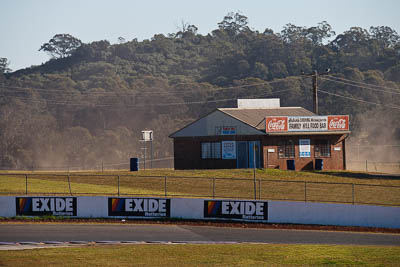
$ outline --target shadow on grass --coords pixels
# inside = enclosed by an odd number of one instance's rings
[[[316,173],[326,175],[334,176],[351,178],[362,179],[385,179],[389,180],[400,179],[400,174],[391,174],[371,173],[363,173],[353,172],[341,171],[337,172],[331,171],[318,171],[313,173]]]

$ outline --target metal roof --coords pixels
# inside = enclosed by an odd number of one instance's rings
[[[317,116],[314,113],[301,107],[283,107],[279,108],[272,108],[256,109],[242,108],[244,109],[238,108],[219,108],[218,110],[243,122],[259,130],[265,130],[266,125],[265,124],[265,118],[268,116]]]

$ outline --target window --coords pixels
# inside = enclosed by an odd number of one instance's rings
[[[284,140],[280,142],[279,141],[278,152],[278,157],[281,158],[294,158],[295,156],[295,148],[293,140]]]
[[[314,151],[315,157],[330,157],[330,144],[329,140],[316,140],[315,142]]]
[[[219,142],[205,142],[201,143],[201,155],[202,159],[220,159],[221,157],[221,143]]]

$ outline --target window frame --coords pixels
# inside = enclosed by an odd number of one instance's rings
[[[286,139],[278,142],[278,158],[281,159],[291,159],[295,158],[296,153],[295,152],[295,142],[291,139]]]
[[[222,147],[221,142],[201,142],[201,158],[202,160],[215,159],[221,159],[222,157]],[[203,149],[206,148],[206,150]]]
[[[330,158],[331,156],[331,143],[329,139],[316,139],[314,145],[314,158]]]

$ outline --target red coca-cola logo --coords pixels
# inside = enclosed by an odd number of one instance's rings
[[[287,131],[287,117],[267,117],[266,120],[266,132],[276,132]]]
[[[347,130],[349,129],[348,122],[348,116],[328,116],[328,130]]]

